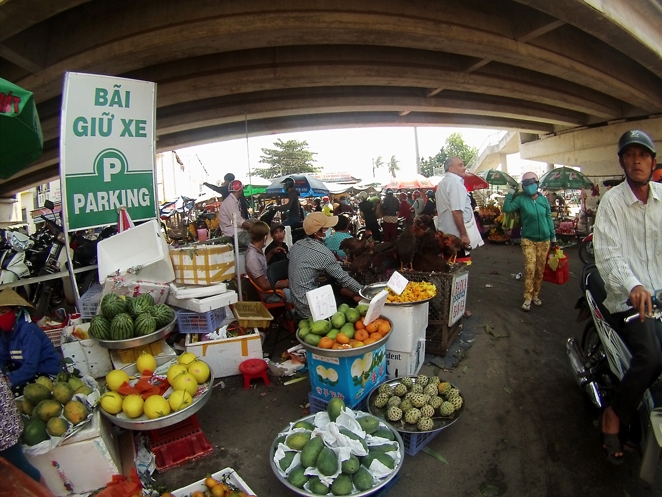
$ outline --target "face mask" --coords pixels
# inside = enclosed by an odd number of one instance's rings
[[[527,195],[532,196],[537,193],[538,187],[538,183],[533,183],[535,184],[531,184],[524,186],[523,185],[523,190]]]
[[[12,330],[16,322],[16,314],[12,311],[10,311],[0,316],[0,329],[6,332],[8,332]]]

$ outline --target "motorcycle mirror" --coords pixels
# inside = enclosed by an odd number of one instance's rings
[[[50,200],[46,200],[44,204],[45,207],[50,210],[53,211],[55,206],[53,202]]]

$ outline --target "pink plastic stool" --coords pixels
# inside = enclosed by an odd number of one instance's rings
[[[263,359],[253,358],[244,361],[240,363],[239,368],[240,372],[243,374],[244,382],[244,389],[250,389],[250,380],[257,378],[263,378],[265,385],[271,385],[266,372],[267,368],[267,363]]]

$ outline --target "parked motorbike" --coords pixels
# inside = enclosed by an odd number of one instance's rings
[[[593,235],[592,230],[589,235],[583,238],[579,247],[579,256],[581,260],[584,264],[593,264],[595,261],[594,249],[593,244]]]
[[[585,295],[578,302],[576,308],[580,309],[580,317],[589,316],[593,319],[585,327],[580,344],[575,338],[568,338],[566,345],[566,350],[577,383],[595,406],[602,409],[609,405],[617,387],[629,367],[631,354],[627,346],[605,318],[608,313],[602,304],[606,294],[603,281],[595,265],[586,265],[581,280],[581,288]],[[647,390],[638,409],[638,414],[629,427],[629,438],[639,442],[642,455],[640,477],[649,483],[653,482],[660,456],[662,444],[662,383],[659,378],[656,383]],[[662,320],[662,291],[656,291],[653,300],[652,319]],[[624,320],[628,322],[639,318],[639,313],[633,310],[633,314]]]
[[[33,247],[34,241],[28,236],[22,233],[11,231],[6,233],[3,248],[0,254],[0,284],[5,284],[30,277],[31,273],[31,265],[30,261],[26,256],[26,252]]]

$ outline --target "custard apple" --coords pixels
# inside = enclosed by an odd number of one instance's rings
[[[460,393],[458,389],[456,388],[452,388],[446,393],[447,398],[450,398],[455,396],[459,396]]]
[[[387,414],[387,418],[391,421],[398,421],[402,418],[402,414],[403,414],[401,409],[395,406],[392,406],[388,409]],[[451,406],[452,408],[452,403]]]
[[[421,412],[418,408],[413,408],[408,410],[405,414],[405,422],[409,424],[417,424],[421,417]]]
[[[384,394],[390,397],[392,394],[393,396],[392,388],[389,384],[383,383],[384,384],[380,385],[378,390],[379,394]]]
[[[429,404],[423,405],[420,409],[422,416],[426,417],[430,417],[434,416],[434,412],[435,412],[434,408]]]
[[[401,383],[408,389],[412,389],[411,388],[413,385],[413,381],[411,377],[405,377],[401,379]]]
[[[439,377],[435,376],[431,376],[433,377],[429,377],[429,380],[428,385],[433,385],[437,386],[440,382],[440,381]]]
[[[388,399],[388,403],[387,404],[389,407],[394,406],[398,407],[401,404],[402,400],[400,397],[396,396],[393,396]]]
[[[429,404],[429,401],[431,397],[431,396],[426,394],[422,394],[425,400],[426,405],[428,402]]]
[[[439,394],[443,395],[447,395],[448,391],[453,387],[447,382],[440,382],[438,386],[438,390]]]
[[[393,392],[395,396],[396,395],[400,397],[405,396],[407,392],[407,387],[400,383],[395,388]]]
[[[409,400],[416,394],[413,392],[409,392],[404,396],[405,400]]]
[[[411,399],[411,401],[414,407],[419,408],[426,404],[426,399],[423,394],[415,394]]]
[[[424,389],[423,393],[428,395],[430,396],[437,395],[438,391],[436,386],[431,384],[428,384]]]
[[[381,408],[386,406],[389,400],[389,396],[385,394],[379,393],[375,399],[374,404],[376,407]]]
[[[452,403],[447,401],[443,402],[439,409],[441,417],[442,416],[447,416],[451,415],[454,411],[455,409]]]
[[[425,387],[426,387],[429,382],[429,378],[425,375],[418,375],[416,379],[416,384],[419,385],[424,388]]]
[[[402,401],[398,407],[404,412],[408,411],[409,409],[413,408],[413,405],[411,401],[412,400],[406,399]]]
[[[462,397],[460,395],[456,395],[456,396],[451,397],[447,400],[454,406],[455,410],[459,410],[463,403]]]
[[[417,383],[413,385],[411,390],[413,393],[422,394],[424,389],[423,386],[422,386]]]
[[[430,417],[426,416],[422,416],[419,421],[417,425],[418,429],[422,431],[428,431],[432,430],[433,426],[433,421]]]
[[[443,399],[440,397],[436,395],[432,396],[431,396],[428,402],[434,409],[438,409],[441,405],[443,403]]]

